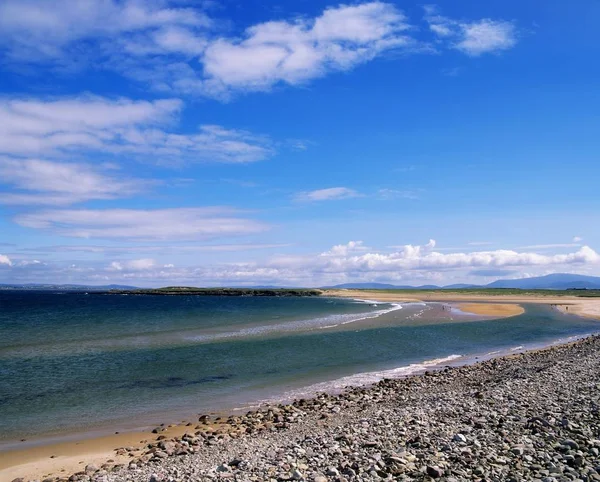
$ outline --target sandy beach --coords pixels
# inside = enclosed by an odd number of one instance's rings
[[[328,290],[324,293],[328,296],[345,297],[359,299],[366,299],[384,302],[443,302],[463,304],[468,302],[471,309],[479,310],[478,314],[486,314],[504,316],[513,316],[517,314],[515,306],[522,303],[552,305],[564,312],[590,318],[600,319],[600,298],[584,298],[573,296],[513,295],[497,294],[458,294],[453,292],[431,291],[426,291],[405,293],[401,291],[349,290]],[[509,305],[513,308],[494,308],[494,305]],[[481,313],[482,309],[488,313]],[[470,311],[468,308],[463,311]]]

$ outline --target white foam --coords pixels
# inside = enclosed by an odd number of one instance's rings
[[[341,314],[336,314],[304,320],[299,320],[276,324],[259,326],[241,329],[236,331],[206,335],[188,335],[184,338],[189,341],[198,342],[241,337],[262,335],[275,332],[297,332],[308,331],[312,329],[323,329],[332,328],[369,319],[373,319],[394,311],[402,309],[402,305],[394,303],[378,303],[382,305],[390,305],[389,308],[377,310],[365,313]]]
[[[414,363],[409,365],[391,369],[378,371],[360,373],[329,381],[317,383],[303,388],[291,390],[285,393],[283,397],[278,397],[287,400],[298,398],[304,398],[312,396],[318,393],[333,393],[341,391],[350,386],[366,386],[374,384],[386,378],[393,379],[401,378],[412,375],[423,373],[429,369],[442,366],[458,359],[463,358],[463,355],[454,354],[447,357],[428,360],[418,363]],[[274,399],[272,400],[264,400],[260,403],[272,403],[278,401]]]

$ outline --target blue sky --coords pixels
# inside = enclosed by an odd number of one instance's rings
[[[485,283],[501,278],[568,272],[600,275],[598,212],[600,208],[598,154],[600,50],[597,34],[600,4],[594,0],[582,0],[574,10],[562,2],[517,1],[413,3],[407,2],[287,2],[84,0],[43,0],[3,0],[0,11],[0,282],[115,283],[138,285],[320,285],[356,281],[374,281],[407,284],[472,282]]]

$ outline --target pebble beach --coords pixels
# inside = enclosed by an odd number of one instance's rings
[[[382,381],[371,387],[351,388],[338,395],[322,394],[311,400],[298,400],[291,404],[266,407],[243,415],[217,419],[202,415],[183,436],[171,437],[161,434],[165,427],[155,428],[156,439],[139,451],[124,447],[115,452],[129,458],[128,463],[88,465],[78,473],[35,480],[52,481],[120,481],[143,482],[202,480],[277,481],[428,480],[459,481],[463,480],[542,481],[600,481],[600,336],[593,336],[573,343],[494,359],[463,367],[450,367],[403,379]],[[32,479],[18,478],[13,482],[25,482]]]

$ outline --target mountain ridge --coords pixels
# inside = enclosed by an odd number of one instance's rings
[[[600,289],[600,277],[565,273],[556,273],[547,275],[527,278],[505,279],[495,281],[488,284],[479,285],[475,284],[455,284],[442,286],[432,285],[413,286],[407,285],[397,285],[381,283],[346,283],[333,286],[323,287],[329,289],[440,289],[457,289],[480,288],[496,288],[500,289],[504,288],[517,289],[549,289],[554,290],[577,289]]]

